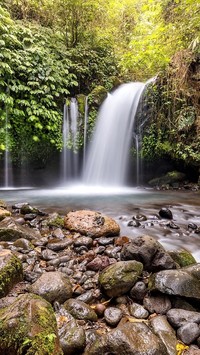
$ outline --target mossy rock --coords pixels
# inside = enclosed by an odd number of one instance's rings
[[[98,86],[93,89],[93,90],[89,95],[89,97],[88,95],[89,101],[90,103],[95,105],[100,106],[107,96],[107,89],[106,91],[105,87],[101,86]]]
[[[0,221],[7,217],[10,217],[11,216],[11,212],[5,209],[6,208],[1,208],[0,206]]]
[[[185,177],[185,174],[181,172],[175,171],[170,171],[172,172],[168,172],[167,174],[157,178],[155,178],[149,181],[148,184],[151,186],[159,186],[168,184],[171,185],[175,183],[184,181]]]
[[[46,301],[40,297],[33,294],[26,294],[18,296],[12,304],[0,310],[0,335],[1,333],[0,352],[1,355],[20,355],[24,354],[29,355],[62,355],[63,353],[60,347],[57,332],[57,326],[55,316],[51,305]]]
[[[0,298],[3,297],[8,294],[15,284],[19,282],[23,279],[23,273],[22,264],[20,260],[14,255],[13,255],[11,251],[6,249],[0,251]]]
[[[192,254],[188,251],[184,250],[179,250],[181,251],[172,251],[169,253],[170,255],[177,264],[181,267],[189,266],[197,263],[195,259]]]
[[[143,264],[134,260],[128,261],[120,261],[113,264],[104,269],[101,273],[99,277],[99,283],[101,287],[107,296],[112,297],[117,297],[122,295],[129,291],[134,285],[141,274],[143,270]]]

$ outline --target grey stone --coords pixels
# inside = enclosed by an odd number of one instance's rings
[[[144,319],[148,318],[149,314],[149,312],[141,305],[136,303],[132,303],[129,308],[129,311],[132,316],[139,319]]]
[[[167,270],[161,271],[153,275],[152,276],[149,281],[149,286],[150,290],[156,290],[166,294],[182,296],[191,298],[200,299],[200,264],[195,264],[195,265],[176,270]]]
[[[16,222],[15,221],[12,217],[6,217],[5,219],[0,222],[0,241],[14,241],[20,238],[24,238],[29,240],[38,239],[41,237],[39,231],[35,231],[28,227],[23,226]]]
[[[123,314],[121,310],[119,308],[113,307],[109,307],[105,309],[104,314],[105,320],[108,325],[112,326],[116,326],[119,322],[121,319]]]
[[[75,318],[78,319],[94,321],[97,321],[97,315],[89,305],[79,300],[75,299],[68,299],[63,305],[66,310]]]
[[[200,334],[200,328],[198,324],[196,323],[190,322],[180,327],[177,331],[177,335],[178,337],[183,343],[188,345],[195,341],[199,336]]]
[[[153,317],[150,322],[154,333],[157,335],[165,346],[167,355],[176,355],[177,353],[176,349],[177,341],[176,335],[174,330],[168,322],[166,316],[160,315],[159,316]]]
[[[200,324],[200,313],[198,312],[189,311],[181,309],[174,309],[176,308],[169,310],[167,313],[167,318],[170,323],[173,327],[177,327],[177,328],[182,326],[189,322]]]
[[[153,238],[147,235],[134,238],[130,243],[126,243],[123,247],[121,254],[121,260],[136,260],[142,262],[145,270],[150,271],[157,271],[165,269],[171,269],[176,268],[176,264],[169,254],[165,250],[160,243]]]
[[[68,277],[67,277],[62,273],[58,271],[53,272],[43,273],[30,287],[30,292],[34,293],[41,296],[52,304],[55,300],[62,304],[63,303],[72,296],[72,287]]]
[[[86,337],[84,329],[77,324],[76,320],[72,317],[70,313],[68,312],[63,308],[61,308],[60,313],[56,313],[56,317],[58,328],[58,333],[60,341],[60,344],[62,348],[64,355],[75,355],[83,351],[84,348],[86,343]]]
[[[145,283],[142,281],[138,281],[132,288],[130,291],[130,296],[134,299],[139,300],[143,300],[144,297],[147,292],[147,288]]]
[[[149,295],[150,296],[146,296],[143,300],[143,303],[144,307],[151,313],[164,314],[168,313],[166,312],[171,309],[171,302],[168,296],[164,295],[159,295],[155,296]]]

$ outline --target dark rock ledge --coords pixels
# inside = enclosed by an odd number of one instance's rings
[[[152,236],[142,235],[132,240],[125,236],[119,236],[120,230],[118,224],[110,218],[94,211],[81,211],[71,212],[63,218],[57,214],[46,215],[34,207],[24,203],[13,206],[12,210],[4,206],[5,213],[1,212],[0,236],[0,355],[26,355],[66,354],[103,355],[107,354],[118,355],[200,355],[200,266],[188,252],[180,251],[169,253]]]

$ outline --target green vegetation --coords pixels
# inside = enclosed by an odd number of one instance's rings
[[[0,0],[0,151],[0,155],[4,152],[7,145],[12,153],[12,159],[17,163],[27,160],[38,161],[42,167],[54,150],[62,150],[62,138],[61,133],[63,109],[63,104],[68,97],[90,94],[90,103],[89,132],[93,129],[97,107],[103,95],[121,82],[135,80],[145,81],[151,77],[160,74],[155,84],[151,85],[152,91],[148,103],[151,108],[151,121],[154,125],[145,131],[142,154],[149,159],[166,154],[179,159],[199,162],[199,143],[197,131],[197,123],[199,115],[198,78],[199,70],[193,83],[188,79],[193,75],[192,66],[199,61],[200,15],[200,3],[195,0],[110,0],[106,1],[102,0]],[[82,136],[78,138],[78,148],[83,144]],[[191,87],[196,79],[196,87]],[[8,132],[8,142],[4,140]]]

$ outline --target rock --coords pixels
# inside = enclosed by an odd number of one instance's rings
[[[12,253],[10,250],[2,249],[4,250],[0,250],[0,298],[3,297],[8,294],[15,284],[23,280],[23,273],[22,264],[20,260],[14,255]]]
[[[106,267],[110,265],[110,260],[108,256],[102,256],[100,257],[100,256],[93,259],[93,260],[88,263],[86,267],[88,268],[86,269],[97,271],[101,271],[106,268]]]
[[[27,221],[31,221],[37,217],[37,214],[33,213],[29,213],[24,215],[24,220]]]
[[[196,309],[192,306],[194,305],[192,305],[184,299],[180,297],[175,297],[173,300],[171,309],[172,308],[179,308],[185,310],[192,311],[196,311]]]
[[[148,290],[147,289],[146,284],[142,281],[138,281],[132,288],[130,291],[130,294],[131,298],[135,299],[140,301],[143,300],[144,297]]]
[[[141,214],[136,214],[138,215],[133,216],[133,219],[140,222],[148,220],[147,219],[147,217],[145,215]]]
[[[143,266],[140,262],[134,261],[120,261],[113,264],[104,269],[99,276],[99,283],[105,294],[111,297],[115,297],[120,296],[129,291],[133,286],[136,282],[138,278],[141,274],[143,270]]]
[[[45,213],[44,213],[36,208],[35,208],[31,206],[27,203],[23,204],[20,208],[20,213],[24,215],[31,214],[41,215],[45,215]]]
[[[149,284],[149,290],[156,290],[169,295],[175,295],[192,298],[200,299],[200,264],[195,264],[195,265],[176,270],[167,270],[161,271],[155,274],[150,277]]]
[[[67,229],[78,232],[82,234],[90,236],[94,238],[97,237],[113,235],[118,235],[120,230],[119,225],[112,219],[106,216],[102,216],[101,213],[96,212],[87,210],[79,210],[81,211],[70,212],[67,214],[64,220],[64,224]]]
[[[5,209],[7,209],[7,205],[5,201],[0,199],[0,208]]]
[[[27,227],[21,225],[16,222],[15,221],[12,217],[6,217],[5,219],[0,222],[0,241],[14,241],[20,238],[24,238],[30,240],[35,239],[39,239],[41,236],[38,230],[37,232]]]
[[[127,226],[129,226],[136,227],[136,228],[140,226],[141,225],[139,221],[135,220],[132,220],[128,222]]]
[[[132,316],[139,319],[144,319],[148,318],[149,314],[149,313],[144,307],[139,304],[135,303],[132,303],[129,308],[129,311]]]
[[[125,244],[121,252],[121,260],[135,260],[139,261],[144,264],[144,269],[150,271],[156,271],[165,269],[169,269],[176,268],[176,264],[169,254],[165,250],[160,243],[153,238],[147,235],[143,235],[134,239],[129,243]]]
[[[144,307],[151,313],[164,314],[168,313],[166,312],[171,309],[171,302],[168,296],[164,295],[159,295],[155,296],[149,295],[143,299],[143,303]]]
[[[109,307],[105,309],[104,314],[105,320],[108,325],[115,327],[120,321],[123,315],[123,313],[119,308],[113,307]]]
[[[12,244],[16,247],[24,250],[28,250],[33,249],[33,247],[30,241],[24,238],[19,238],[21,239],[18,239]]]
[[[170,255],[177,264],[179,264],[180,267],[183,267],[195,264],[197,263],[195,259],[191,253],[189,251],[185,250],[182,250],[178,251],[173,251],[169,252]]]
[[[166,174],[160,177],[152,179],[147,183],[151,186],[161,186],[167,184],[174,185],[172,184],[177,183],[183,181],[185,178],[185,174],[181,172],[175,171],[171,171]]]
[[[189,348],[189,349],[184,351],[184,355],[200,355],[200,349],[194,348]]]
[[[188,345],[192,343],[199,337],[200,333],[200,328],[197,324],[192,322],[188,322],[188,323],[180,327],[177,331],[177,335],[178,337],[183,343]]]
[[[119,354],[128,355],[164,355],[165,353],[164,345],[161,343],[159,338],[155,335],[152,332],[148,326],[142,323],[134,323],[128,322],[123,325],[117,327],[117,328],[106,334],[101,336],[100,338],[93,342],[91,346],[86,347],[83,355],[100,355],[111,354],[115,355]]]
[[[189,311],[181,309],[173,308],[175,309],[170,309],[167,313],[167,318],[170,323],[173,327],[178,328],[188,323],[189,322],[200,324],[200,313],[198,312]]]
[[[0,221],[7,217],[11,216],[11,213],[7,210],[3,208],[0,208]]]
[[[35,354],[42,355],[46,354],[57,355],[62,355],[62,351],[60,347],[57,332],[56,319],[51,305],[43,299],[33,294],[23,294],[16,298],[16,300],[10,305],[0,310],[0,335],[1,333],[0,351],[1,355],[29,354],[31,355]]]
[[[48,242],[47,247],[52,250],[55,251],[59,251],[64,249],[71,245],[73,242],[71,238],[64,238],[61,240],[62,239],[53,238],[55,239],[50,239]]]
[[[191,222],[188,224],[188,229],[195,230],[198,228],[196,224]]]
[[[30,292],[34,293],[42,297],[51,303],[55,301],[57,301],[62,304],[63,303],[72,296],[72,287],[68,277],[67,277],[62,273],[58,271],[54,272],[43,273],[30,287]]]
[[[56,317],[58,328],[58,333],[60,341],[60,344],[62,348],[64,355],[75,355],[80,353],[84,349],[86,341],[86,338],[84,329],[78,325],[75,319],[63,308],[60,311],[60,313],[56,313]]]
[[[76,247],[83,246],[87,246],[85,247],[90,248],[93,244],[93,239],[89,237],[82,236],[78,238],[74,241],[74,246]]]
[[[79,300],[75,299],[69,299],[64,303],[63,307],[76,319],[88,320],[93,321],[97,321],[97,315],[89,305]]]
[[[99,244],[103,246],[110,245],[108,244],[113,244],[114,240],[114,237],[102,237],[98,238],[98,244]]]
[[[165,346],[166,349],[165,354],[168,355],[176,355],[177,353],[176,348],[177,342],[176,335],[174,330],[170,325],[167,320],[166,316],[162,316],[157,316],[151,319],[151,321],[150,321],[154,334],[156,334],[160,339]]]
[[[160,217],[166,219],[173,219],[173,216],[171,210],[170,210],[167,208],[163,207],[159,212]]]

